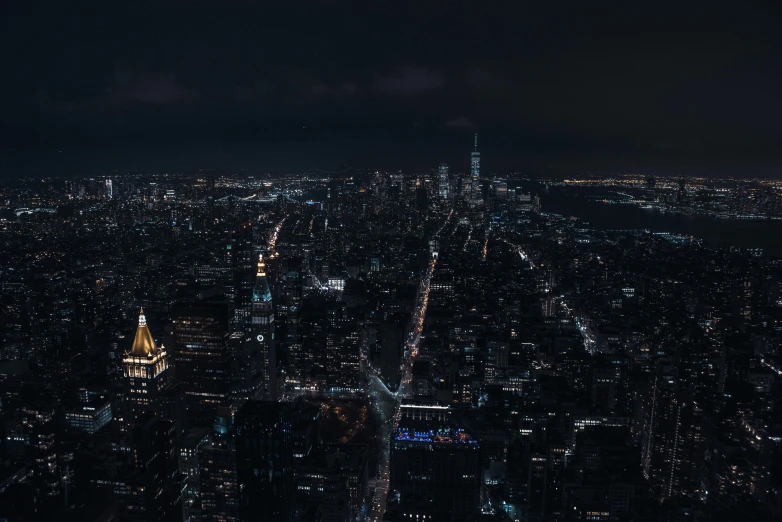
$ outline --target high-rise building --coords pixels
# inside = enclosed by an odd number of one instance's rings
[[[474,136],[474,149],[471,153],[470,171],[472,192],[471,193],[471,198],[474,202],[480,200],[481,196],[480,185],[481,187],[480,178],[480,152],[478,151],[477,144],[478,136],[476,132]]]
[[[232,377],[232,352],[229,343],[229,330],[230,310],[226,303],[179,304],[173,311],[174,356],[177,378],[184,392],[188,419],[193,425],[204,426],[211,425],[220,407],[229,405],[231,400]]]
[[[263,257],[261,253],[258,261],[257,270],[251,301],[251,323],[246,365],[252,392],[250,396],[254,398],[267,398],[272,399],[276,397],[276,384],[277,368],[275,346],[275,318],[272,301],[272,296],[267,279]]]
[[[182,512],[182,522],[194,522],[200,519],[201,500],[200,495],[200,464],[199,459],[202,448],[209,440],[210,429],[201,427],[190,429],[185,433],[179,446],[178,470],[182,480],[181,496]]]
[[[480,452],[478,442],[464,429],[452,422],[449,407],[411,404],[403,404],[399,427],[391,442],[389,503],[388,510],[398,515],[400,520],[415,520],[458,521],[471,520],[479,508],[480,476]]]
[[[644,418],[642,438],[642,472],[650,483],[652,496],[661,502],[674,497],[698,494],[700,485],[704,436],[701,430],[701,413],[698,404],[685,392],[679,389],[679,384],[675,377],[660,368],[653,378],[651,392],[646,399],[644,406]]]
[[[240,513],[242,520],[253,520],[260,512],[264,514],[263,518],[282,522],[293,522],[295,515],[294,495],[295,491],[293,461],[291,403],[281,403],[266,401],[248,401],[236,415],[235,431],[236,435],[237,468],[240,497]]]
[[[418,180],[417,179],[415,189],[415,193],[416,209],[422,212],[426,212],[428,208],[428,199],[427,192],[425,184]]]
[[[504,200],[508,198],[508,187],[506,181],[499,180],[495,180],[492,184],[495,197],[499,199]]]
[[[284,364],[285,376],[285,389],[301,389],[304,384],[304,376],[308,374],[312,358],[312,353],[303,351],[300,333],[300,320],[299,316],[302,302],[301,277],[299,271],[290,271],[283,276],[282,287],[282,294],[277,307],[277,329],[280,333],[278,339],[284,342],[284,346],[280,351],[286,355]]]
[[[527,499],[530,512],[542,514],[545,510],[546,504],[546,491],[548,464],[548,459],[546,455],[539,452],[530,451],[528,458]]]
[[[325,374],[325,385],[323,389],[329,393],[340,395],[350,395],[357,392],[360,388],[360,338],[356,322],[351,316],[344,302],[334,299],[328,299],[324,306],[327,317],[319,342],[325,341],[322,363],[322,367]]]
[[[205,522],[239,522],[239,485],[237,477],[237,468],[234,423],[234,412],[230,407],[220,406],[215,413],[216,418],[212,432],[204,443],[200,445],[198,455],[199,475],[199,492],[200,504],[198,520]]]
[[[380,377],[389,389],[395,390],[398,385],[401,372],[401,364],[403,352],[404,336],[404,325],[401,319],[397,317],[393,317],[388,320],[381,323],[377,330],[377,342],[379,349],[379,358]]]
[[[56,430],[56,401],[51,397],[42,394],[26,406],[21,408],[21,414],[22,422],[28,432],[29,442],[27,449],[30,464],[30,484],[38,497],[45,512],[63,503],[63,481],[61,461],[58,457]]]
[[[449,171],[447,163],[441,163],[438,168],[438,178],[439,188],[438,192],[441,199],[446,199],[449,195]]]
[[[163,345],[157,346],[149,328],[142,308],[139,314],[138,326],[131,350],[123,356],[124,409],[123,414],[123,420],[126,425],[133,425],[143,414],[150,413],[163,417],[171,418],[172,414],[166,414],[165,410],[170,406],[170,401],[163,399],[168,397],[173,387],[173,371],[170,367],[167,352]]]
[[[123,491],[120,495],[120,502],[124,509],[124,520],[149,522],[181,520],[182,513],[180,483],[177,473],[176,428],[172,421],[164,420],[152,413],[146,413],[136,419],[129,433],[129,440],[132,459],[132,468],[125,479]]]
[[[233,272],[232,290],[229,300],[233,298],[234,312],[233,320],[239,329],[245,328],[249,321],[250,305],[254,283],[255,264],[257,259],[253,252],[253,237],[254,233],[252,223],[246,223],[233,230],[229,249],[226,250],[226,259]]]

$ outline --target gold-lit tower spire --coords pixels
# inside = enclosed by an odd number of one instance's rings
[[[157,346],[147,325],[143,307],[139,313],[138,326],[131,350],[123,358],[123,371],[125,394],[123,418],[127,424],[134,424],[142,414],[149,412],[159,415],[163,414],[163,401],[162,397],[171,383],[172,372],[168,371],[169,365],[167,354],[163,345]]]
[[[140,311],[138,327],[131,350],[131,355],[134,357],[146,357],[150,355],[154,355],[157,351],[156,345],[149,329],[147,326],[143,308],[141,308]]]
[[[271,294],[265,271],[265,265],[262,254],[260,254],[257,266],[257,271],[256,278],[253,290],[252,300],[255,302],[262,301],[271,301]]]
[[[261,277],[266,275],[265,272],[265,265],[262,254],[260,254],[259,257],[257,268],[258,268],[257,273],[257,277]]]

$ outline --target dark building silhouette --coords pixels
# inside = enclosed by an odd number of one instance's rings
[[[229,405],[231,400],[232,378],[232,352],[228,341],[229,335],[230,308],[223,303],[201,303],[177,305],[172,313],[173,319],[174,354],[177,380],[181,385],[187,408],[188,422],[195,425],[208,426],[212,424],[220,407]]]
[[[216,416],[211,433],[203,444],[198,447],[199,487],[200,508],[198,512],[198,519],[203,522],[237,522],[241,520],[239,513],[239,484],[237,474],[237,468],[234,423],[234,413],[229,407],[221,406],[216,412]]]
[[[455,424],[447,407],[412,404],[403,405],[400,425],[391,442],[389,510],[401,519],[438,520],[453,522],[474,520],[479,511],[480,477],[480,458],[478,441],[474,440],[467,430]]]
[[[235,421],[237,468],[240,496],[240,515],[243,520],[251,520],[261,513],[269,520],[284,522],[293,522],[295,518],[295,490],[293,460],[291,403],[248,401],[236,415]]]

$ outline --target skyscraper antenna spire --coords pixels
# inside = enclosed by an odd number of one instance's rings
[[[477,145],[478,135],[479,134],[475,133],[474,138],[474,147],[477,152]]]

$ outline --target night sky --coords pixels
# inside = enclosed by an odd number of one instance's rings
[[[443,159],[456,171],[466,171],[472,132],[479,132],[485,168],[489,171],[582,171],[677,172],[752,175],[782,175],[782,46],[780,9],[770,2],[754,8],[746,3],[644,3],[647,7],[591,2],[436,2],[345,2],[322,0],[315,2],[152,2],[50,3],[24,2],[2,7],[1,174],[7,176],[41,172],[74,174],[117,168],[167,168],[334,169],[346,167],[431,168]]]

